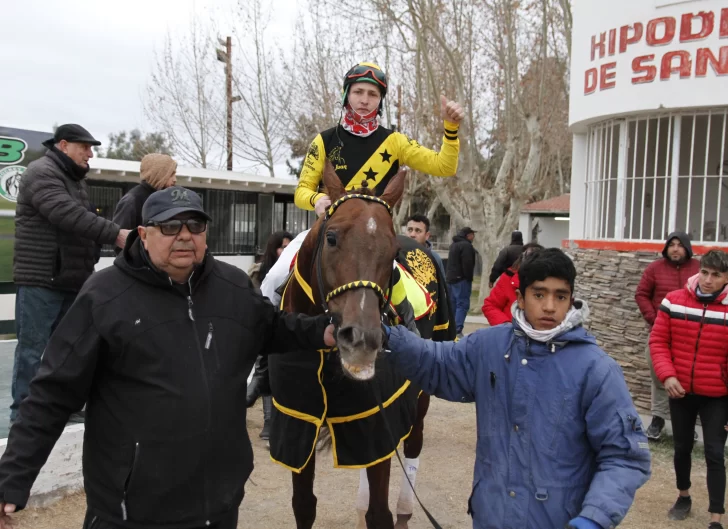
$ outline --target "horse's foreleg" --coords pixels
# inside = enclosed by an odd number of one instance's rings
[[[389,484],[391,463],[391,458],[384,461],[367,469],[367,476],[369,483],[370,498],[368,510],[365,517],[367,529],[394,529],[394,521],[388,503]]]
[[[309,461],[306,467],[299,473],[292,473],[292,480],[293,490],[292,505],[297,529],[311,529],[315,523],[316,513],[317,499],[314,493],[315,463],[315,455]]]
[[[369,507],[369,500],[370,496],[369,489],[369,482],[367,476],[367,469],[361,469],[360,472],[359,488],[357,493],[356,506],[358,520],[356,529],[366,529],[365,515]]]
[[[424,429],[424,419],[429,408],[430,396],[422,392],[418,399],[417,416],[410,435],[404,443],[404,472],[401,481],[396,513],[397,517],[396,529],[406,529],[413,513],[415,500],[413,488],[415,484],[417,471],[419,466],[419,456],[423,447]]]

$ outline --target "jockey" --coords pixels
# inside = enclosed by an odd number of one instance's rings
[[[314,211],[320,217],[332,203],[328,195],[319,192],[326,158],[331,161],[339,178],[348,190],[366,186],[379,196],[402,164],[413,169],[437,176],[447,177],[455,175],[458,164],[459,147],[458,130],[465,113],[460,104],[441,96],[441,111],[444,121],[443,143],[439,152],[423,147],[403,134],[384,127],[379,122],[388,86],[386,73],[374,63],[363,62],[354,66],[345,74],[342,89],[342,117],[337,125],[318,134],[309,147],[294,196],[295,204],[300,208]],[[293,240],[266,277],[260,290],[275,304],[281,299],[275,291],[287,278],[293,257],[300,247],[308,232],[304,231]]]
[[[456,175],[459,150],[458,129],[464,113],[460,105],[441,96],[442,114],[444,121],[444,130],[441,148],[439,153],[421,146],[403,134],[384,127],[379,122],[388,85],[386,74],[375,63],[358,63],[347,72],[344,78],[342,96],[342,117],[337,125],[320,133],[312,142],[307,153],[294,197],[295,203],[299,208],[315,211],[320,217],[331,204],[329,197],[319,191],[326,158],[331,161],[345,188],[352,189],[362,187],[363,182],[379,196],[401,165],[407,165],[413,169],[436,176],[447,177]]]

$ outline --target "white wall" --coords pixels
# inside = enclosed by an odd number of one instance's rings
[[[555,247],[560,248],[562,247],[562,241],[569,238],[569,221],[562,221],[547,217],[538,217],[539,226],[540,230],[538,234],[538,243],[547,248]]]
[[[587,148],[587,134],[573,134],[572,161],[572,169],[570,191],[570,217],[568,238],[574,240],[584,239],[584,231],[586,192],[585,184],[586,176]]]
[[[519,225],[518,230],[522,233],[523,237],[524,245],[531,241],[531,215],[528,213],[520,213],[519,218]]]
[[[725,105],[725,95],[728,90],[728,75],[717,75],[709,63],[704,77],[696,77],[697,51],[701,48],[708,48],[717,59],[720,55],[720,49],[727,42],[720,39],[721,9],[727,7],[725,0],[697,0],[678,2],[666,2],[662,0],[611,0],[607,2],[581,0],[572,4],[573,21],[570,100],[570,124],[581,132],[587,121],[625,113],[651,110]],[[679,73],[673,73],[665,81],[660,78],[662,58],[667,52],[687,51],[690,60],[689,77],[681,78]],[[663,17],[675,24],[674,36],[669,43],[651,45],[646,42],[650,21]],[[585,94],[585,73],[594,68],[600,72],[603,67],[614,74],[612,87]],[[634,83],[632,79],[639,75],[634,72],[633,60],[653,54],[653,60],[646,60],[643,65],[656,67],[656,77],[652,82]],[[682,28],[682,15],[703,13],[713,18],[713,29],[706,37],[694,40],[689,38],[690,33],[698,34],[703,26],[702,19],[687,17],[691,22]],[[625,53],[620,53],[620,35],[622,26],[630,27],[625,36],[632,37],[638,22],[642,27],[642,35],[638,42],[627,45]],[[592,61],[592,36],[598,42],[605,32],[605,56],[601,58],[598,48]],[[656,23],[654,35],[658,40],[665,35],[666,23]],[[614,54],[609,54],[611,30],[614,30]],[[679,65],[678,58],[673,58],[672,66]],[[606,66],[615,62],[613,69]]]

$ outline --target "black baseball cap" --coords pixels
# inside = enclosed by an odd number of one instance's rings
[[[42,144],[49,149],[53,145],[58,143],[63,140],[72,143],[85,143],[94,146],[100,146],[101,142],[95,139],[86,129],[79,125],[75,124],[65,124],[58,127],[55,132],[53,138],[47,140]]]
[[[173,186],[162,190],[157,191],[151,194],[144,204],[142,210],[142,221],[145,226],[150,222],[160,222],[168,220],[179,214],[192,211],[207,219],[208,221],[213,219],[203,210],[202,201],[199,195],[192,190],[179,186]]]
[[[469,227],[465,227],[461,229],[460,232],[463,236],[466,236],[470,234],[475,234],[476,232]]]

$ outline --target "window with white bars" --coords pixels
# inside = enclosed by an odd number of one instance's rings
[[[688,232],[694,242],[728,244],[728,107],[688,112],[666,113],[601,122],[590,127],[588,132],[586,166],[586,194],[584,234],[589,239],[663,241],[669,232],[677,230]]]

